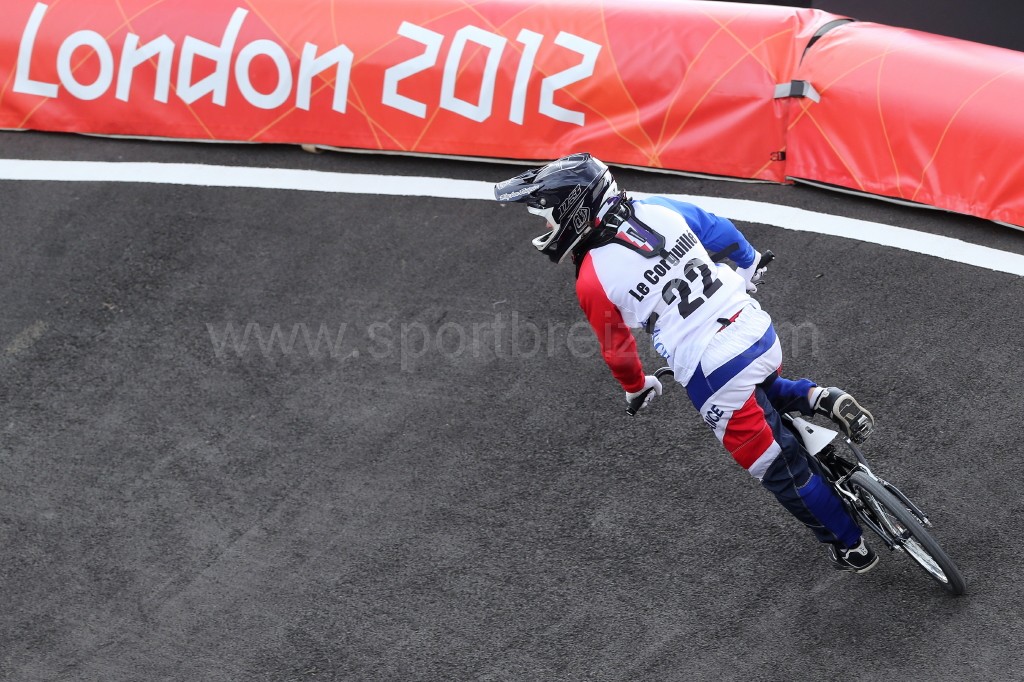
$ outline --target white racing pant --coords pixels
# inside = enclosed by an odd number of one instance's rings
[[[816,463],[784,425],[774,405],[806,404],[806,390],[815,384],[807,380],[791,381],[778,377],[782,356],[781,347],[769,315],[753,303],[744,307],[736,319],[712,338],[686,388],[692,402],[708,425],[739,465],[748,471],[823,542],[839,543],[850,548],[858,543],[861,532],[832,489],[821,477]],[[774,379],[771,401],[761,384]]]

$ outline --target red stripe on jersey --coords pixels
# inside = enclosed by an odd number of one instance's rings
[[[751,395],[744,405],[732,415],[727,424],[722,442],[737,462],[747,470],[771,447],[775,439],[770,427],[765,418],[764,413],[755,396]]]
[[[590,254],[584,255],[576,285],[576,290],[580,305],[587,317],[599,341],[604,359],[615,377],[627,392],[637,392],[643,388],[645,378],[632,333],[624,322],[620,311],[609,299],[598,277]]]

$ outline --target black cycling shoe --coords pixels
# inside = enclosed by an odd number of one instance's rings
[[[874,419],[870,412],[863,408],[851,395],[835,387],[829,387],[823,391],[814,406],[815,412],[828,417],[839,426],[846,435],[855,443],[859,444],[864,442],[872,432],[874,428]]]
[[[862,537],[854,548],[845,548],[838,545],[830,545],[828,551],[828,557],[832,564],[839,570],[849,571],[859,574],[868,572],[878,564],[880,557],[866,544]]]

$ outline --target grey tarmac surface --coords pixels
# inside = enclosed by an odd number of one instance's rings
[[[786,373],[848,388],[875,414],[880,426],[867,451],[877,472],[897,483],[931,514],[937,536],[968,577],[969,595],[951,599],[907,559],[882,550],[882,565],[866,576],[835,573],[812,537],[734,464],[691,410],[679,385],[632,420],[574,303],[571,267],[554,268],[528,245],[539,226],[522,209],[490,202],[102,183],[0,183],[0,600],[0,678],[12,680],[790,680],[1024,680],[1019,546],[1024,508],[1019,491],[1022,365],[1021,278],[855,241],[740,222],[750,240],[780,256],[758,298],[776,320],[786,353]],[[301,151],[297,148],[158,143],[30,133],[0,133],[3,158],[164,161],[501,180],[520,170],[509,165]],[[1024,253],[1024,234],[982,221],[807,188],[731,183],[621,170],[616,176],[629,189],[751,198],[895,224]],[[658,361],[640,339],[646,367]]]

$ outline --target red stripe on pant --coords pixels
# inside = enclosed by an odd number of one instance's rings
[[[763,411],[753,393],[743,406],[732,415],[727,424],[722,441],[724,446],[744,469],[749,469],[771,446],[775,440],[771,429],[765,418]]]

